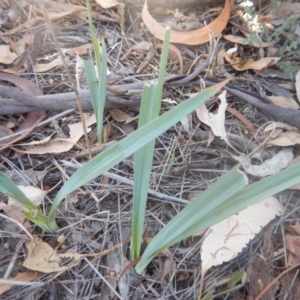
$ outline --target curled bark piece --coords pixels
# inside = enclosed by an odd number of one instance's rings
[[[222,32],[226,26],[229,20],[230,14],[230,0],[225,0],[225,4],[223,9],[220,15],[212,22],[205,27],[194,30],[183,32],[172,30],[171,31],[170,43],[179,43],[189,45],[197,45],[205,43],[210,40],[210,35],[216,35]],[[143,7],[142,16],[145,24],[149,31],[158,39],[163,40],[165,32],[165,27],[158,23],[150,14],[147,7],[147,0]]]

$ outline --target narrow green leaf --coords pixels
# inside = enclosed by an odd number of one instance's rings
[[[200,300],[209,300],[214,299],[223,295],[225,295],[232,292],[236,290],[238,290],[244,286],[246,282],[247,276],[246,272],[242,271],[239,271],[235,273],[229,281],[227,285],[228,285],[228,289],[223,291],[219,293],[214,294],[213,295],[211,291]],[[238,284],[239,280],[242,283]]]
[[[132,261],[140,256],[140,250],[142,239],[144,219],[150,177],[153,159],[153,155],[155,144],[155,140],[152,140],[140,149],[136,151],[134,162],[134,178],[133,201],[131,228],[131,235],[132,239],[131,244],[131,255]],[[151,95],[155,90],[155,86],[144,86],[142,96],[142,100],[139,119],[139,128],[159,115],[159,110],[154,106],[157,106]]]
[[[94,70],[93,71],[90,63],[84,63],[88,85],[91,93],[91,99],[93,106],[94,112],[96,116],[97,126],[97,137],[98,141],[102,141],[103,116],[105,100],[106,100],[106,94],[107,72],[107,59],[106,46],[104,41],[102,38],[102,46],[100,51],[99,41],[95,34],[92,19],[90,1],[86,0],[86,3],[88,15],[89,25],[93,47],[96,64],[96,68],[97,72],[95,72],[95,68],[92,62]]]
[[[97,137],[98,141],[102,140],[103,116],[104,110],[104,106],[106,98],[106,61],[100,66],[100,70],[101,76],[97,75],[93,61],[84,61],[84,67],[91,99],[92,104],[94,112],[96,117],[97,127]],[[103,66],[105,66],[105,74],[103,77]],[[104,48],[105,50],[105,45]]]
[[[99,99],[96,100],[100,102],[98,106],[99,108],[97,112],[98,116],[97,121],[97,127],[99,122],[98,133],[98,141],[102,141],[102,136],[103,120],[104,108],[106,99],[106,95],[107,75],[107,58],[106,45],[104,39],[102,39],[101,56],[101,64],[97,66],[99,71],[98,76],[99,74],[98,82],[99,80],[99,90],[100,92]]]
[[[93,61],[90,60],[86,61],[85,59],[84,63],[84,67],[86,76],[92,104],[93,105],[93,109],[96,115],[96,119],[98,123],[98,116],[97,111],[99,111],[99,107],[100,91],[98,81],[98,79]]]
[[[52,231],[48,225],[48,220],[46,216],[42,213],[38,206],[37,206],[28,198],[26,196],[18,187],[15,183],[14,183],[2,172],[0,172],[0,191],[6,194],[11,197],[18,203],[24,207],[28,212],[25,212],[24,215],[30,220],[39,226],[46,231],[46,232],[51,233]],[[59,229],[58,228],[57,226],[56,223],[52,225],[55,230]]]
[[[263,200],[264,199],[282,191],[295,184],[300,182],[300,162],[288,168],[248,186],[242,189],[236,189],[236,192],[224,201],[220,202],[218,206],[213,207],[204,214],[201,213],[201,220],[199,217],[199,222],[197,230],[198,231],[204,230],[217,223],[237,213],[251,205]],[[178,220],[178,215],[181,215],[183,211],[198,199],[199,195],[196,199],[166,225],[150,243],[142,257],[141,261],[137,264],[136,269],[140,274],[151,260],[150,255],[155,252],[156,247],[164,248],[158,243],[164,238],[161,238],[163,232],[167,237],[166,228],[171,231],[172,227],[176,231],[176,226],[171,224]],[[233,182],[230,180],[226,181],[230,189],[233,183]],[[207,201],[214,201],[212,197],[207,197]],[[207,190],[215,189],[215,184],[214,184]],[[228,172],[223,178],[227,179]],[[151,249],[147,249],[151,246]],[[201,197],[203,193],[199,196]],[[158,235],[160,239],[157,238]]]
[[[202,229],[205,229],[245,209],[250,205],[252,205],[267,198],[276,194],[300,182],[300,163],[298,163],[284,170],[283,170],[278,173],[265,178],[257,182],[250,185],[238,192],[214,210],[209,213],[202,219],[201,223],[203,224]]]
[[[42,229],[46,232],[49,233],[53,233],[54,231],[59,229],[57,225],[55,230],[55,227],[54,230],[50,229],[48,222],[48,219],[42,213],[39,209],[35,211],[25,212],[24,213],[25,217],[29,220],[31,221]]]
[[[134,165],[134,178],[133,203],[131,229],[132,238],[131,247],[131,257],[133,261],[140,256],[140,251],[142,240],[143,228],[149,184],[153,160],[153,156],[155,145],[155,139],[154,139],[140,149],[136,151]],[[149,86],[144,86],[142,97],[139,120],[138,128],[140,128],[157,117],[158,117],[160,111],[164,80],[166,70],[166,66],[168,54],[168,48],[170,36],[170,30],[167,30],[165,36],[158,80],[158,82]]]
[[[163,46],[162,51],[162,53],[160,65],[160,70],[158,80],[156,87],[156,90],[155,95],[157,92],[157,95],[162,95],[163,90],[164,80],[166,72],[166,70],[168,55],[169,44],[171,31],[169,26],[166,28]],[[162,96],[160,99],[161,100]]]
[[[235,288],[240,281],[243,286],[246,282],[247,274],[242,270],[239,271],[233,274],[229,281],[228,281],[227,285],[229,289]]]
[[[205,296],[200,299],[202,300],[210,300],[214,299],[214,297],[212,291],[208,291],[208,292]],[[195,300],[199,300],[200,290],[201,289],[198,289],[195,294],[194,299]]]
[[[30,211],[31,210],[36,210],[38,207],[29,199],[26,196],[18,187],[18,186],[9,179],[4,173],[0,171],[0,191],[8,195],[13,198],[20,204],[25,208]]]
[[[66,195],[98,176],[129,156],[161,134],[199,106],[203,104],[227,83],[223,82],[207,89],[180,104],[176,107],[145,125],[122,140],[96,156],[84,165],[77,171],[73,174],[60,190],[55,198],[50,211],[49,222],[51,225],[55,217],[56,211],[59,205]]]
[[[91,34],[91,38],[93,46],[94,53],[97,67],[100,67],[101,64],[101,54],[99,44],[99,42],[96,36],[94,31],[94,27],[92,22],[92,18],[90,1],[88,0],[86,0],[87,13],[88,17],[90,34]],[[100,73],[100,68],[97,71],[98,76]]]
[[[141,274],[154,257],[163,250],[176,243],[200,231],[202,227],[201,219],[209,212],[216,209],[219,206],[238,191],[244,188],[247,184],[247,177],[239,171],[237,166],[225,175],[198,196],[177,215],[162,229],[159,232],[149,244],[146,249],[135,269],[138,274]]]

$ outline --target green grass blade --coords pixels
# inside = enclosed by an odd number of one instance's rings
[[[100,67],[101,63],[101,53],[99,45],[99,42],[96,36],[94,31],[94,27],[92,22],[92,18],[90,1],[88,0],[86,0],[87,13],[88,17],[89,27],[94,52],[96,63],[97,69],[97,73],[99,77],[100,75],[100,69],[97,68]]]
[[[28,212],[24,212],[25,217],[29,220],[31,221],[38,226],[43,230],[48,233],[53,233],[54,231],[59,229],[57,225],[56,229],[54,230],[52,230],[49,226],[47,217],[43,215],[41,211],[39,209],[34,211]]]
[[[162,95],[164,83],[165,73],[166,75],[166,70],[168,55],[169,44],[171,31],[169,26],[166,28],[163,46],[162,51],[162,53],[160,65],[160,70],[156,87],[156,95]],[[161,100],[162,97],[161,96],[159,100]]]
[[[106,94],[107,72],[107,59],[106,46],[104,41],[102,38],[102,46],[100,51],[99,42],[95,34],[92,19],[90,1],[86,0],[90,32],[93,46],[94,53],[96,64],[96,68],[97,72],[91,69],[91,66],[90,62],[84,64],[88,84],[91,95],[91,99],[93,106],[94,112],[96,116],[97,126],[97,137],[98,141],[102,141],[103,116],[105,100],[106,100]]]
[[[18,203],[24,207],[29,211],[32,210],[36,210],[38,207],[29,199],[26,196],[18,187],[18,186],[9,179],[4,173],[0,171],[0,191],[6,194],[15,199]]]
[[[151,172],[155,142],[155,138],[135,153],[134,172],[133,206],[132,212],[131,231],[132,236],[131,249],[131,257],[133,261],[140,256],[140,249],[142,241],[144,218],[145,214],[149,183]],[[169,28],[166,32],[164,42],[159,74],[157,83],[150,86],[144,86],[140,111],[139,122],[138,128],[140,128],[157,117],[158,117],[160,111],[164,80],[166,70],[166,66],[168,54],[168,48],[170,36],[170,31]]]
[[[300,162],[278,173],[263,179],[242,189],[236,191],[231,197],[227,197],[226,201],[219,202],[219,205],[206,212],[199,220],[197,231],[200,231],[206,229],[215,224],[235,214],[246,208],[250,205],[254,204],[266,198],[282,191],[295,184],[300,182]],[[159,242],[162,241],[161,234],[169,235],[164,232],[177,228],[170,222],[174,222],[179,219],[178,217],[186,208],[181,212],[166,225],[150,243],[142,257],[141,261],[137,264],[136,269],[140,274],[151,260],[150,255],[154,253],[157,246],[158,247],[163,248]],[[208,188],[208,190],[215,189],[215,184]],[[188,207],[198,199],[203,193],[195,199],[192,203],[187,206]],[[222,177],[227,179],[228,173]],[[231,186],[231,181],[228,181],[228,186]],[[214,198],[207,198],[208,201]]]
[[[201,222],[203,225],[203,229],[207,228],[233,215],[246,208],[250,205],[254,204],[278,193],[290,187],[291,186],[300,182],[300,163],[298,163],[284,170],[283,170],[276,174],[270,176],[250,185],[238,192],[227,201],[223,203],[213,211],[209,213],[205,216]]]
[[[89,27],[91,38],[93,46],[94,54],[95,54],[96,66],[100,66],[101,64],[101,55],[100,50],[99,43],[94,31],[94,27],[92,22],[92,18],[91,9],[90,0],[86,0],[87,13],[88,17]],[[99,76],[99,71],[98,74]]]
[[[89,90],[92,104],[96,117],[97,125],[98,123],[98,116],[97,112],[101,109],[99,107],[99,103],[98,99],[100,99],[100,91],[98,81],[98,79],[93,61],[89,60],[88,61],[84,61],[84,67],[88,85]]]
[[[97,112],[98,116],[97,121],[97,127],[99,122],[98,137],[98,141],[102,141],[102,133],[103,121],[104,107],[106,99],[106,95],[107,75],[107,58],[106,45],[104,39],[102,39],[101,56],[101,64],[97,65],[99,77],[98,79],[99,85],[99,90],[100,92],[99,99],[96,100],[99,101],[99,109]],[[101,124],[101,129],[100,127]]]
[[[210,291],[207,295],[200,299],[203,300],[211,300],[221,296],[224,295],[228,294],[236,290],[238,290],[242,288],[246,283],[247,277],[247,273],[244,271],[239,271],[235,273],[229,281],[227,285],[228,287],[228,289],[218,293],[214,294]],[[199,299],[197,298],[199,297],[195,298],[193,299]],[[197,294],[199,295],[199,291]]]
[[[140,149],[136,151],[134,162],[134,177],[133,202],[131,228],[131,235],[132,239],[131,244],[131,258],[133,260],[140,256],[140,250],[143,231],[144,217],[148,192],[148,188],[151,172],[155,142],[155,140],[152,140]],[[158,106],[152,96],[155,90],[155,86],[145,86],[143,90],[139,121],[139,128],[158,116],[160,105],[160,99],[158,104]]]
[[[225,175],[198,196],[177,215],[162,229],[159,232],[150,243],[147,247],[141,259],[134,269],[140,275],[154,257],[163,250],[176,243],[200,231],[202,226],[201,223],[201,219],[209,212],[215,209],[238,191],[244,188],[247,184],[247,177],[239,171],[237,167],[235,167]]]
[[[38,206],[37,206],[28,198],[26,196],[18,187],[15,183],[14,183],[2,172],[0,172],[0,191],[6,194],[11,197],[18,203],[24,207],[28,212],[25,212],[24,215],[30,220],[49,233],[53,232],[52,231],[49,226],[47,217],[41,212]],[[54,230],[55,230],[59,229],[58,228],[55,222],[53,225]]]
[[[57,208],[66,195],[98,176],[129,156],[164,132],[173,125],[198,107],[203,104],[214,95],[221,88],[228,82],[226,81],[206,89],[193,97],[183,102],[179,105],[161,116],[148,123],[122,140],[96,156],[84,165],[77,171],[73,174],[60,190],[55,198],[50,211],[49,219],[49,223],[55,222],[55,216]]]
[[[246,282],[247,276],[247,273],[244,271],[240,270],[232,275],[231,279],[228,281],[227,285],[229,289],[236,288],[236,287],[240,282],[243,286]]]

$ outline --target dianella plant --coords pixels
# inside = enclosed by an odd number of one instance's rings
[[[46,231],[49,232],[54,232],[59,229],[56,220],[57,209],[66,196],[73,191],[99,176],[148,144],[154,141],[156,138],[208,100],[216,94],[225,84],[224,82],[208,88],[191,98],[187,100],[160,116],[154,118],[150,117],[145,117],[146,120],[152,119],[152,120],[140,126],[137,130],[99,154],[87,162],[70,177],[63,185],[54,198],[48,215],[44,214],[31,200],[27,198],[24,194],[4,173],[0,172],[0,191],[9,195],[24,206],[27,210],[26,217]],[[152,87],[145,87],[146,91],[143,91],[143,98],[147,91]],[[136,191],[141,188],[133,187]],[[166,45],[163,49],[167,49]],[[155,88],[158,89],[159,85]]]
[[[140,256],[148,187],[151,171],[155,139],[212,97],[225,85],[227,81],[222,82],[206,89],[189,99],[184,101],[164,114],[159,116],[163,85],[167,61],[168,43],[170,31],[166,29],[166,37],[164,43],[158,81],[143,88],[139,125],[137,130],[88,161],[65,182],[54,198],[48,215],[45,213],[23,194],[20,190],[4,173],[0,172],[0,191],[9,195],[26,208],[25,216],[34,223],[47,232],[54,232],[59,229],[56,219],[57,211],[61,203],[67,195],[110,169],[131,155],[135,153],[133,202],[132,215],[132,233],[131,258],[134,259]],[[235,167],[200,194],[190,203],[161,230],[157,234],[149,244],[135,267],[137,273],[142,274],[150,261],[164,249],[194,234],[215,224],[255,203],[284,190],[300,181],[300,163],[299,163],[250,185],[245,174],[240,169],[240,164]],[[105,46],[102,42],[100,70],[95,71],[95,67],[90,64],[90,69],[96,72],[91,77],[87,76],[90,89],[94,86],[96,99],[105,98],[106,83],[98,80],[101,76],[106,77],[106,66],[102,71],[102,66],[105,62]],[[102,116],[96,120],[102,124]],[[101,141],[101,134],[98,130],[99,137]],[[94,51],[99,46],[97,41],[98,46],[94,46]]]
[[[153,159],[155,139],[153,139],[143,147],[136,151],[134,162],[134,178],[133,201],[132,216],[131,231],[132,235],[131,248],[131,259],[137,259],[140,255],[140,247],[141,247],[145,213],[149,183]],[[161,102],[168,55],[168,48],[170,36],[170,31],[167,30],[164,41],[158,79],[154,84],[144,86],[142,96],[139,119],[138,128],[142,127],[159,116],[161,106]]]
[[[95,65],[93,60],[84,60],[84,67],[93,108],[96,117],[97,129],[97,138],[99,142],[102,142],[103,115],[104,111],[104,106],[106,98],[107,69],[107,57],[105,41],[102,38],[101,45],[101,49],[100,47],[98,39],[95,34],[93,25],[92,20],[92,16],[90,2],[89,0],[86,0],[90,32],[93,46],[95,61]]]

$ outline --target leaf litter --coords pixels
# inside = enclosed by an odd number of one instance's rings
[[[105,295],[110,299],[131,296],[135,299],[154,299],[162,298],[193,299],[200,282],[204,283],[203,295],[222,291],[225,282],[235,271],[247,270],[247,293],[244,288],[230,293],[233,298],[254,299],[283,269],[298,264],[298,246],[299,234],[287,227],[284,245],[280,228],[299,218],[297,193],[277,197],[281,202],[273,198],[252,212],[251,207],[238,215],[224,221],[231,225],[223,235],[224,244],[213,244],[223,239],[218,236],[226,227],[221,223],[210,229],[211,234],[195,236],[167,249],[152,262],[141,280],[129,271],[123,279],[118,277],[128,264],[129,241],[126,233],[130,227],[131,214],[129,210],[132,188],[126,181],[132,177],[133,159],[129,158],[111,171],[127,179],[122,181],[109,177],[99,178],[82,188],[61,205],[59,219],[62,239],[44,234],[25,220],[21,210],[1,194],[1,224],[2,241],[0,277],[8,282],[0,290],[7,299],[25,298],[34,290],[34,299],[47,298],[52,290],[44,283],[52,282],[58,285],[61,299],[84,297],[100,299]],[[248,162],[244,169],[253,176],[264,177],[276,172],[298,158],[299,129],[272,117],[273,123],[261,129],[270,116],[230,95],[226,92],[218,105],[214,102],[207,104],[206,122],[191,115],[157,139],[150,189],[185,200],[202,191],[236,163],[234,149],[228,149],[227,141],[245,155],[251,153],[254,147],[262,146],[267,134],[273,133],[267,142],[268,147],[256,152],[255,157],[260,163]],[[275,77],[271,78],[259,76],[272,66],[286,58],[272,53],[279,44],[272,45],[263,39],[250,41],[243,28],[247,27],[241,13],[230,15],[241,27],[238,32],[229,25],[229,1],[224,1],[211,10],[203,6],[193,11],[200,20],[205,14],[212,14],[205,26],[195,31],[201,39],[194,39],[194,32],[174,32],[173,37],[178,44],[169,46],[176,55],[170,55],[167,73],[177,76],[193,71],[202,56],[207,56],[207,44],[197,48],[178,45],[182,43],[197,45],[212,39],[211,33],[217,34],[227,26],[227,47],[217,51],[218,66],[210,65],[200,73],[201,77],[233,75],[235,85],[249,92],[263,93],[264,80],[275,86],[281,84]],[[86,146],[81,124],[76,113],[70,113],[54,122],[36,129],[32,118],[27,128],[27,134],[0,153],[3,159],[1,167],[19,184],[37,186],[45,197],[41,207],[46,211],[58,185],[74,172],[71,163],[82,164],[88,159],[89,151]],[[11,12],[7,18],[1,13],[1,47],[0,62],[2,75],[22,73],[22,78],[15,75],[10,84],[1,77],[1,84],[14,85],[22,89],[36,86],[45,93],[64,94],[71,91],[69,82],[57,54],[57,50],[47,32],[42,13],[37,4],[30,6],[34,13],[29,15],[29,1],[19,1],[18,9],[9,1],[2,1],[0,8]],[[130,6],[126,13],[125,33],[118,28],[120,7],[118,1],[97,1],[93,13],[99,36],[104,36],[110,51],[110,63],[115,74],[110,74],[112,81],[120,83],[124,88],[115,87],[119,98],[126,94],[125,100],[140,94],[141,85],[135,89],[127,83],[135,84],[140,80],[152,80],[157,73],[162,29],[153,17],[161,18],[145,7],[142,17],[147,28],[140,26],[142,19],[129,24],[135,11],[142,12],[141,7]],[[86,21],[86,11],[83,1],[75,0],[71,5],[64,1],[48,1],[48,14],[56,29],[57,37],[80,90],[86,89],[85,78],[75,66],[79,56],[89,58],[91,46]],[[183,205],[149,196],[145,226],[145,236],[151,237],[181,209]],[[122,122],[129,123],[133,131],[139,112],[132,106],[111,107],[105,114],[107,143],[123,138],[125,130]],[[186,86],[164,88],[169,101],[164,101],[162,113],[183,100],[184,96],[199,89],[199,80]],[[291,284],[294,274],[289,272],[280,278],[281,291],[276,283],[263,295],[269,299],[274,292],[287,293],[293,299],[298,299],[297,279]],[[36,238],[28,241],[15,262],[11,258],[18,243],[25,245],[24,233],[17,226],[13,226],[5,216],[12,218],[24,226]],[[298,110],[297,97],[291,98],[272,91],[270,97],[276,105]],[[13,131],[23,127],[24,114],[1,115],[0,125],[14,124]],[[101,148],[96,142],[92,117],[87,116],[88,136],[92,148]],[[27,36],[35,34],[38,25],[45,35],[44,44],[40,46]],[[293,83],[299,101],[299,71]],[[202,279],[201,263],[212,266]],[[281,217],[276,226],[266,224],[281,213]],[[237,117],[225,107],[232,107],[243,116]],[[272,256],[288,250],[288,258]],[[251,136],[243,117],[253,125]],[[174,13],[187,23],[185,12]],[[14,280],[25,281],[24,286],[12,285]],[[154,42],[149,36],[150,31],[159,39]],[[266,47],[270,53],[261,54],[261,47]],[[21,8],[17,20],[12,13]],[[46,119],[51,117],[52,112],[47,112]],[[32,73],[27,70],[33,64]],[[35,279],[37,286],[30,285]],[[247,70],[256,70],[256,75]],[[199,254],[202,243],[201,260]],[[261,285],[257,286],[257,277]],[[68,160],[68,165],[61,161]],[[38,53],[35,59],[33,53]]]

